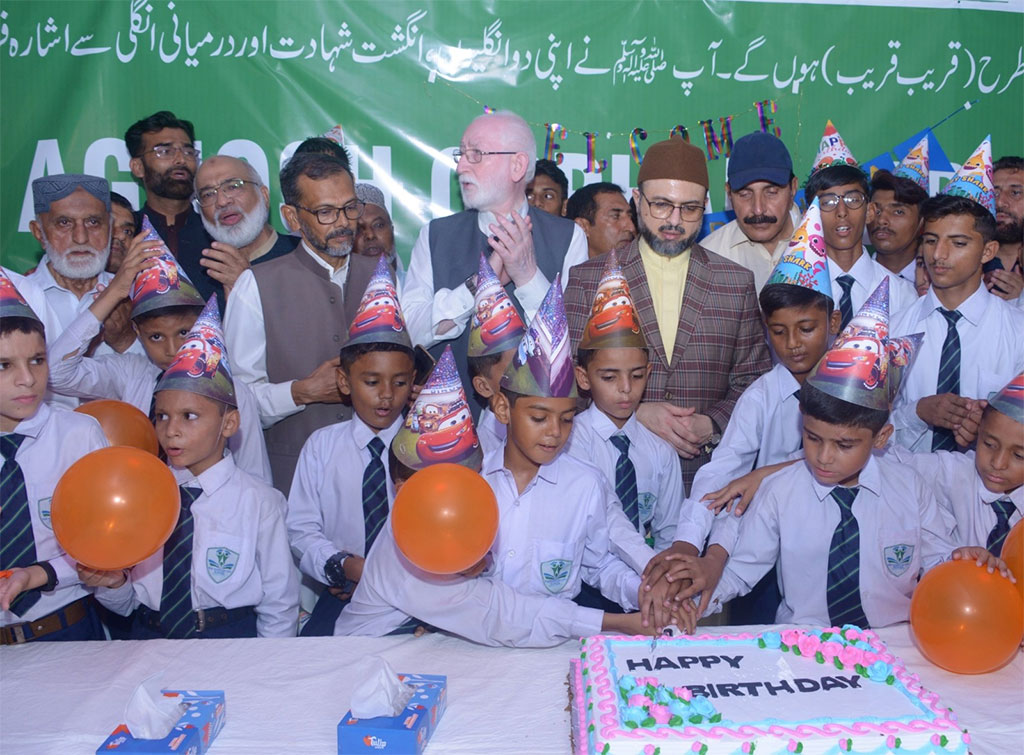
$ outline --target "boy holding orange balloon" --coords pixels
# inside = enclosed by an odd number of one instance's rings
[[[152,414],[154,390],[160,375],[171,364],[204,307],[204,302],[148,221],[144,220],[142,232],[137,236],[116,275],[85,311],[75,318],[50,346],[52,366],[50,380],[52,389],[61,394],[89,399],[112,398],[131,404],[148,416]],[[240,430],[228,441],[237,466],[269,483],[271,475],[256,399],[247,385],[241,381],[235,386],[241,421]],[[87,347],[99,332],[103,322],[126,297],[131,299],[131,323],[147,355],[129,354],[86,357]]]
[[[56,540],[50,522],[50,504],[54,489],[66,469],[87,453],[108,445],[99,424],[92,418],[43,403],[48,377],[44,326],[19,293],[10,279],[0,270],[0,456],[3,460],[0,476],[0,645],[37,641],[104,640],[103,630],[92,598],[82,587],[73,563]]]
[[[352,419],[316,430],[307,440],[300,453],[288,500],[287,523],[290,543],[302,573],[325,587],[302,631],[303,636],[332,635],[335,621],[362,576],[364,557],[387,518],[394,495],[393,486],[386,469],[386,450],[402,425],[402,412],[410,396],[414,375],[413,352],[387,262],[382,256],[351,323],[348,340],[341,350],[337,379],[340,392],[351,399],[354,412]]]
[[[179,486],[181,507],[177,523],[163,547],[149,558],[123,572],[103,572],[79,566],[83,582],[97,588],[97,597],[107,608],[125,617],[133,614],[132,639],[166,639],[295,636],[298,617],[298,580],[290,553],[284,519],[285,500],[281,493],[236,465],[232,455],[225,452],[228,439],[239,429],[239,414],[215,298],[211,298],[175,358],[161,376],[154,393],[156,432]]]

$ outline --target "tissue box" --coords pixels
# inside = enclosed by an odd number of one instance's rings
[[[179,753],[183,755],[205,755],[210,745],[223,728],[225,721],[225,692],[215,690],[165,690],[163,694],[180,694],[189,706],[167,737],[160,739],[136,739],[124,724],[117,727],[96,752],[100,755],[111,752],[148,754],[163,753]]]
[[[399,674],[399,679],[414,688],[414,694],[401,715],[392,717],[379,717],[368,719],[355,719],[348,711],[338,726],[338,755],[351,755],[357,753],[396,753],[422,755],[426,745],[433,733],[446,707],[446,675]]]

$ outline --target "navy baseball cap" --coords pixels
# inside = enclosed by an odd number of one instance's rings
[[[771,134],[757,131],[746,135],[734,142],[727,170],[727,179],[732,190],[736,191],[756,181],[765,181],[781,186],[789,183],[793,174],[791,157],[784,143],[777,137]]]

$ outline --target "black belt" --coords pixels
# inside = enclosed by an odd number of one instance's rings
[[[10,625],[0,628],[0,645],[9,645],[26,643],[60,631],[76,624],[87,616],[87,608],[86,603],[90,596],[85,596],[53,612],[35,620]]]
[[[247,618],[255,612],[254,606],[245,606],[231,609],[220,607],[205,609],[199,609],[192,612],[196,632],[201,633],[205,630],[231,623]],[[163,630],[160,624],[160,611],[154,611],[144,604],[137,609],[138,618],[149,628],[159,632]]]

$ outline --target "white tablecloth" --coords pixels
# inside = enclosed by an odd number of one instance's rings
[[[426,752],[436,755],[478,755],[491,752],[566,755],[570,752],[566,688],[568,661],[578,650],[577,642],[542,650],[485,648],[440,634],[421,637],[210,640],[39,644],[0,648],[0,752],[38,755],[92,753],[122,719],[124,705],[137,683],[165,668],[165,687],[226,690],[227,722],[210,755],[300,752],[330,755],[336,752],[336,725],[346,711],[366,655],[380,654],[398,671],[448,675],[449,706]],[[913,645],[906,624],[878,631],[893,651],[955,710],[972,735],[974,755],[1002,755],[1020,752],[1024,741],[1024,658],[1019,654],[1009,666],[984,676],[958,676],[938,669],[924,660]],[[721,631],[743,631],[722,626]]]

